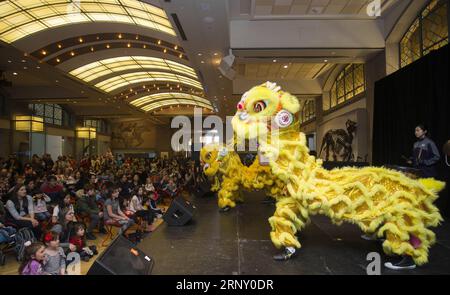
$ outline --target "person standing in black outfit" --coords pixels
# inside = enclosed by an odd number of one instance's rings
[[[407,162],[421,171],[421,177],[426,178],[437,178],[438,174],[437,169],[437,165],[440,159],[440,155],[435,143],[428,137],[428,131],[425,125],[421,124],[415,128],[415,135],[418,140],[414,143],[413,150],[413,157]]]

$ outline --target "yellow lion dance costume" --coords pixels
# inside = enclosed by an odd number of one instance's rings
[[[321,214],[328,216],[337,226],[345,221],[358,225],[363,232],[387,238],[383,243],[385,254],[410,255],[416,264],[421,265],[428,262],[428,250],[435,241],[435,234],[428,228],[437,226],[443,219],[433,203],[437,199],[437,194],[446,184],[432,179],[424,179],[414,180],[399,172],[382,168],[369,167],[360,169],[350,168],[327,170],[322,167],[322,161],[310,155],[306,143],[305,135],[299,131],[299,122],[296,115],[301,107],[298,98],[280,90],[276,84],[268,82],[249,90],[243,96],[237,107],[237,112],[231,121],[238,138],[257,139],[259,144],[258,152],[268,159],[273,179],[282,180],[288,192],[286,197],[278,198],[275,213],[269,220],[272,230],[270,234],[272,241],[277,248],[283,247],[293,249],[301,247],[296,235],[308,222],[310,215]]]
[[[214,180],[210,191],[218,191],[218,204],[219,208],[223,209],[227,207],[232,208],[236,207],[236,201],[243,201],[243,197],[240,190],[240,186],[247,190],[265,190],[268,195],[276,198],[283,194],[284,184],[280,181],[273,180],[270,167],[260,165],[258,158],[248,167],[242,164],[238,154],[233,150],[222,145],[218,144],[210,144],[204,146],[200,152],[200,159],[202,163],[204,172],[206,176]]]

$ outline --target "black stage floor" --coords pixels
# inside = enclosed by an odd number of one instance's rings
[[[155,263],[152,274],[203,275],[230,275],[234,274],[251,275],[289,275],[308,274],[312,275],[333,274],[366,274],[366,268],[369,263],[365,258],[369,252],[379,252],[383,264],[387,258],[382,251],[381,244],[361,239],[359,230],[355,225],[345,224],[339,227],[331,224],[327,218],[321,216],[313,217],[311,224],[300,234],[301,249],[295,259],[283,262],[276,262],[271,257],[278,252],[272,244],[269,237],[270,228],[267,220],[274,211],[274,205],[260,203],[264,198],[263,193],[245,193],[246,197],[245,203],[226,213],[219,213],[215,198],[203,199],[197,198],[192,201],[197,207],[196,215],[188,225],[181,227],[171,227],[164,223],[158,229],[139,244],[139,248],[154,258]],[[382,268],[382,274],[450,274],[450,223],[445,223],[436,229],[438,242],[430,249],[430,263],[414,270],[397,272]]]

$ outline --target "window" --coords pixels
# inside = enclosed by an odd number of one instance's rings
[[[430,2],[420,14],[405,34],[400,43],[400,66],[404,67],[408,65],[431,52],[433,50],[439,49],[448,43],[448,14],[447,1],[437,0],[431,0]]]
[[[62,124],[70,121],[70,116],[67,112],[63,110],[61,106],[56,104],[29,104],[29,108],[35,116],[43,117],[45,123],[52,124],[60,126],[70,126],[70,124]],[[66,117],[65,120],[63,120],[63,117]]]
[[[105,120],[97,120],[87,119],[85,120],[84,121],[84,127],[88,127],[95,128],[97,132],[102,133],[109,133],[109,127]]]
[[[329,97],[324,97],[323,110],[327,110],[332,109],[352,99],[366,90],[365,81],[365,70],[363,64],[350,64],[338,75],[336,80],[331,88]]]
[[[315,99],[311,99],[307,100],[300,112],[300,124],[302,124],[311,120],[315,118],[316,117],[315,108],[316,104],[315,103]]]

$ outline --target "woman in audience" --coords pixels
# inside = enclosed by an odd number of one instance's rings
[[[34,214],[33,201],[31,196],[27,195],[26,187],[23,185],[17,185],[13,190],[9,199],[6,204],[6,220],[10,223],[15,225],[19,228],[28,228],[33,231],[34,234],[37,239],[40,239],[41,234],[41,230],[39,226],[39,223]]]

